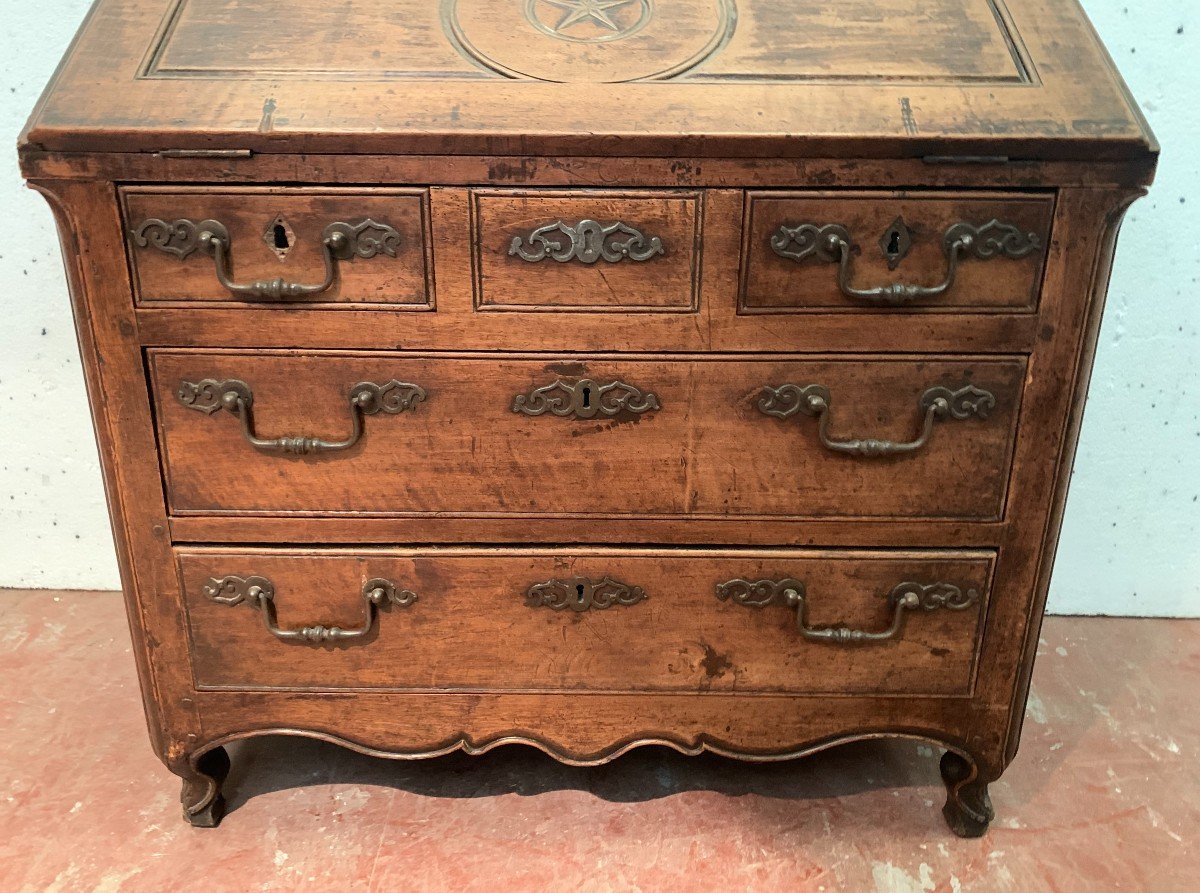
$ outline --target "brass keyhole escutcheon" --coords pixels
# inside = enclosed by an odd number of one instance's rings
[[[290,226],[282,214],[277,214],[267,225],[263,231],[262,240],[281,261],[285,259],[295,242],[295,236]]]
[[[883,255],[888,263],[889,269],[894,270],[909,252],[912,246],[912,234],[902,217],[897,217],[880,238],[879,246]]]

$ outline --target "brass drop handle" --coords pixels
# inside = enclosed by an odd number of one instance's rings
[[[1027,233],[1013,225],[994,219],[979,227],[963,222],[953,224],[943,233],[942,248],[947,260],[946,272],[941,282],[931,286],[895,282],[872,288],[858,288],[851,283],[852,238],[847,228],[839,224],[817,224],[805,223],[795,226],[782,225],[770,236],[770,246],[777,255],[800,263],[811,256],[825,262],[838,262],[839,268],[837,284],[842,293],[852,299],[882,306],[896,306],[943,295],[953,286],[961,259],[969,255],[984,261],[998,256],[1018,260],[1042,248],[1041,238],[1035,233]]]
[[[139,247],[152,247],[184,259],[197,250],[213,257],[216,277],[219,283],[234,296],[252,299],[282,299],[314,296],[329,290],[335,281],[338,261],[347,261],[357,256],[366,259],[382,254],[394,258],[399,244],[399,233],[392,227],[369,219],[353,224],[337,221],[325,227],[321,239],[325,270],[323,281],[315,284],[294,283],[281,278],[243,283],[234,282],[229,266],[231,238],[227,229],[219,220],[206,219],[197,223],[187,219],[180,219],[169,222],[152,217],[142,222],[133,233],[134,243]]]
[[[715,591],[718,599],[749,607],[760,608],[775,604],[796,610],[797,629],[806,640],[842,645],[864,644],[897,638],[903,630],[908,614],[917,609],[931,611],[943,608],[956,611],[965,610],[979,600],[979,591],[943,582],[928,584],[905,582],[893,587],[886,597],[893,610],[890,624],[882,630],[862,630],[842,626],[814,627],[809,625],[807,614],[807,596],[804,583],[792,578],[752,580],[737,578],[718,585]]]
[[[829,433],[832,398],[830,390],[821,384],[802,385],[785,384],[777,388],[766,386],[756,406],[763,413],[783,420],[800,414],[818,417],[818,437],[822,445],[830,451],[866,457],[883,457],[915,452],[927,445],[936,421],[952,419],[964,420],[973,415],[985,419],[997,400],[991,392],[968,385],[954,391],[941,386],[928,388],[919,398],[918,407],[923,416],[922,430],[914,440],[902,442],[871,438],[833,439]]]
[[[350,389],[349,395],[352,423],[351,433],[344,439],[333,441],[307,435],[290,435],[264,439],[255,432],[252,407],[255,398],[248,383],[235,379],[227,380],[205,379],[197,382],[181,381],[176,391],[177,400],[186,407],[210,415],[221,410],[228,411],[239,419],[243,436],[255,449],[269,454],[301,455],[345,451],[356,445],[363,435],[363,416],[381,412],[396,414],[412,409],[427,398],[426,391],[418,385],[392,380],[382,385],[369,382],[360,382]]]
[[[315,644],[361,639],[374,629],[378,609],[386,605],[408,606],[417,600],[417,595],[411,591],[398,589],[392,582],[381,578],[367,580],[362,587],[362,596],[366,603],[366,614],[361,626],[349,630],[334,626],[316,624],[294,629],[285,629],[278,626],[275,602],[276,587],[268,578],[260,576],[227,576],[219,578],[210,578],[203,587],[204,596],[215,602],[233,607],[244,602],[261,611],[265,628],[277,639]]]

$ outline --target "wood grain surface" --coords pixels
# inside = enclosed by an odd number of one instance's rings
[[[187,608],[197,684],[205,688],[367,689],[436,691],[689,692],[970,695],[977,641],[985,612],[992,556],[981,553],[732,552],[710,551],[690,553],[594,550],[290,551],[183,549],[178,560]],[[894,610],[886,597],[898,584],[944,582],[980,593],[980,601],[965,610],[916,610],[895,640],[851,646],[807,641],[796,630],[796,612],[780,604],[756,609],[716,598],[718,584],[739,579],[796,579],[806,585],[809,624],[886,630]],[[382,609],[368,638],[324,645],[280,641],[264,630],[260,611],[246,603],[230,607],[203,595],[206,582],[232,574],[264,576],[274,584],[279,626],[289,629],[320,624],[352,629],[363,624],[367,608],[361,592],[366,580],[383,578],[418,595],[412,605]],[[638,603],[580,612],[528,606],[525,592],[534,584],[577,577],[641,587],[646,597]]]
[[[997,519],[1001,517],[1025,364],[1017,358],[822,359],[769,357],[735,360],[701,357],[684,360],[596,357],[515,359],[500,354],[451,358],[438,356],[153,352],[151,358],[169,498],[175,513],[319,513],[511,516],[587,516],[834,517]],[[254,428],[264,437],[315,436],[336,441],[350,431],[349,390],[359,381],[416,383],[429,397],[408,413],[367,417],[363,440],[346,452],[296,458],[260,453],[243,440],[238,417],[223,411],[210,416],[181,404],[175,395],[181,381],[241,379],[253,389]],[[902,457],[865,457],[833,453],[818,441],[817,419],[803,415],[778,420],[759,411],[763,388],[821,383],[832,393],[830,436],[913,440],[922,429],[921,395],[930,387],[979,386],[997,397],[989,416],[937,421],[926,448]],[[514,412],[514,399],[543,387],[585,380],[599,386],[622,381],[656,397],[660,408],[584,419]]]

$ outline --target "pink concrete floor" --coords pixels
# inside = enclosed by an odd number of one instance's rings
[[[241,890],[431,891],[877,891],[1200,890],[1200,772],[1196,767],[1200,738],[1200,622],[1053,618],[1046,623],[1021,753],[991,794],[999,817],[981,841],[951,837],[939,814],[943,796],[933,750],[910,741],[854,744],[792,764],[750,765],[647,748],[598,769],[564,768],[534,750],[508,746],[478,759],[459,755],[422,763],[390,763],[301,739],[261,739],[230,748],[229,813],[219,830],[192,829],[179,818],[178,785],[148,747],[121,603],[116,594],[0,592],[0,892]]]

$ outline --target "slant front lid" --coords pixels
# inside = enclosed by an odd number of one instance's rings
[[[1152,139],[1075,0],[340,0],[100,0],[24,135],[27,148],[127,151],[198,148],[250,149],[267,152],[604,154],[618,137],[622,154],[921,156],[935,154],[1002,154],[1023,158],[1126,158],[1156,151]]]

